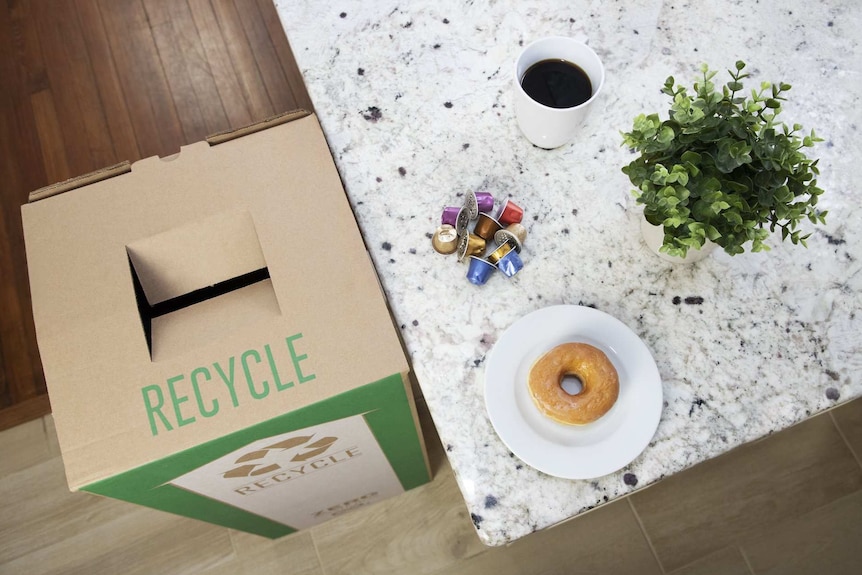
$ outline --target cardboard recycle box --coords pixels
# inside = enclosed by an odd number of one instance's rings
[[[182,148],[178,156],[127,163],[35,192],[22,210],[37,337],[70,488],[108,496],[268,537],[281,536],[426,483],[431,478],[408,379],[408,366],[382,292],[316,117],[302,111]]]

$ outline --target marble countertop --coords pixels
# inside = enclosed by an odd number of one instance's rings
[[[760,2],[584,1],[314,1],[276,0],[276,5],[402,334],[421,388],[482,542],[497,546],[557,523],[862,394],[862,193],[852,174],[862,161],[860,134],[862,102],[862,6],[855,0]],[[668,74],[689,85],[703,62],[724,70],[739,59],[747,61],[754,80],[792,83],[783,120],[815,129],[824,140],[811,154],[820,158],[821,207],[831,211],[826,225],[815,228],[807,249],[771,238],[771,252],[731,257],[718,251],[698,264],[682,266],[660,260],[643,245],[630,183],[619,169],[633,158],[619,137],[639,112],[666,112],[667,104],[659,90]],[[533,469],[511,453],[495,433],[484,407],[483,374],[487,355],[506,328],[528,312],[554,304],[584,304],[613,315],[632,329],[650,348],[662,378],[664,405],[657,431],[642,455],[615,473],[592,480],[561,480]],[[551,34],[585,39],[605,62],[606,85],[574,143],[552,151],[537,149],[521,136],[512,114],[512,64],[524,44]],[[444,206],[460,204],[467,190],[491,191],[498,200],[510,197],[525,207],[528,236],[523,252],[524,270],[509,280],[499,273],[481,288],[466,282],[466,266],[433,251],[430,240]]]

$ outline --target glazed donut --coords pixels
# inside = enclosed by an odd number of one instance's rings
[[[562,424],[577,425],[590,423],[598,419],[608,412],[617,400],[619,392],[619,380],[617,372],[610,360],[602,351],[588,344],[582,343],[564,343],[553,348],[540,357],[531,367],[528,382],[531,397],[542,414]],[[572,396],[562,388],[563,377],[570,375],[577,377],[582,382],[582,392]]]

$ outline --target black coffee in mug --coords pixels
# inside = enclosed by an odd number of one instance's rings
[[[521,79],[521,84],[525,92],[534,100],[546,106],[554,108],[571,108],[585,103],[592,95],[592,85],[589,77],[578,65],[562,59],[546,59],[538,62],[530,66]]]

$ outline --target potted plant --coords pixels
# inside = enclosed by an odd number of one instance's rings
[[[660,227],[663,236],[659,251],[668,256],[684,258],[690,250],[699,250],[712,241],[731,255],[743,253],[748,242],[753,253],[769,249],[764,240],[779,227],[782,239],[805,246],[810,234],[802,235],[798,225],[806,218],[815,224],[824,223],[827,213],[816,208],[817,201],[823,190],[817,187],[818,161],[807,158],[805,150],[821,140],[813,132],[803,136],[802,126],[795,124],[791,128],[777,120],[790,85],[766,83],[746,94],[743,85],[745,63],[739,60],[729,73],[731,80],[719,88],[713,82],[716,73],[704,65],[691,93],[669,76],[662,90],[672,101],[668,119],[662,121],[657,114],[636,116],[632,131],[622,133],[624,144],[640,154],[622,169],[636,188],[633,193],[647,223]]]

